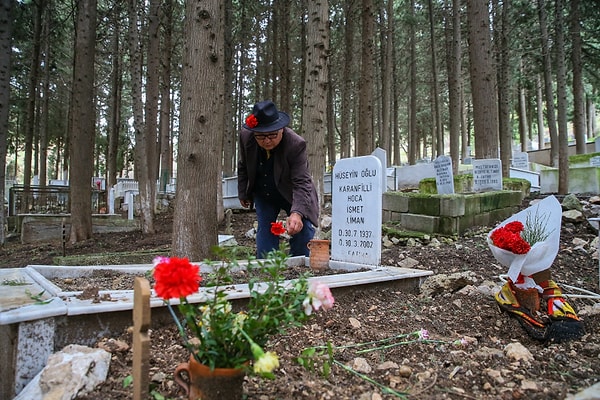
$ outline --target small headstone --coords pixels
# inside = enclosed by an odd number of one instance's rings
[[[436,176],[436,186],[438,194],[454,194],[454,186],[452,166],[452,158],[446,155],[442,155],[437,157],[434,161],[434,165]]]
[[[591,157],[589,161],[591,166],[600,167],[600,156],[593,156],[595,157]]]
[[[374,156],[364,156],[339,160],[335,165],[333,170],[331,260],[371,265],[379,265],[381,258],[382,191],[382,183],[381,176],[383,172],[379,159]]]
[[[500,159],[474,159],[472,163],[473,165],[473,190],[476,192],[491,190],[503,190],[502,181],[502,168]]]
[[[514,152],[511,164],[512,167],[520,169],[529,170],[529,164],[528,153],[526,152]]]

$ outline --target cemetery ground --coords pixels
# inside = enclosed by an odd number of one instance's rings
[[[286,334],[273,337],[266,348],[279,354],[281,364],[274,381],[248,377],[244,386],[245,398],[255,400],[278,399],[390,399],[394,398],[427,399],[564,399],[600,381],[600,314],[595,300],[579,298],[569,300],[585,323],[586,335],[580,340],[563,343],[542,343],[529,337],[515,320],[499,312],[492,295],[500,285],[499,275],[508,272],[494,260],[484,238],[492,227],[475,227],[459,237],[451,238],[431,236],[382,247],[382,265],[405,266],[433,271],[434,275],[426,280],[420,293],[405,293],[391,287],[354,288],[334,293],[336,300],[334,309],[319,314],[304,326],[292,329]],[[562,221],[560,250],[552,268],[556,282],[598,293],[598,259],[593,256],[597,233],[587,222],[573,223]],[[152,326],[151,339],[150,376],[152,381],[152,398],[184,399],[184,393],[173,380],[173,369],[190,356],[184,348],[173,323],[162,326]],[[158,234],[143,237],[140,232],[96,235],[92,240],[65,247],[66,255],[170,249],[171,214],[165,211],[157,216]],[[132,388],[123,386],[132,371],[131,332],[123,332],[102,341],[114,347],[108,380],[85,399],[132,399]],[[0,251],[3,267],[18,267],[30,264],[53,264],[53,258],[62,254],[62,243],[23,245],[11,240]],[[239,245],[254,247],[254,240],[244,237],[256,218],[252,212],[233,212],[231,229]],[[329,357],[320,347],[315,354],[313,368],[307,369],[295,361],[305,349],[329,343],[333,346],[331,372],[325,376],[322,367]],[[338,348],[352,344],[366,343],[393,338],[404,334],[400,339],[378,342],[379,350],[360,352],[370,346]],[[419,340],[415,332],[428,330],[429,340]],[[439,285],[430,284],[437,278],[446,277]],[[522,205],[529,205],[530,197]]]

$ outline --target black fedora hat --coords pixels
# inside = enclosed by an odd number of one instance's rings
[[[271,132],[276,131],[288,125],[290,120],[290,118],[288,114],[284,112],[278,111],[274,103],[268,99],[257,103],[254,105],[252,113],[247,117],[243,126],[244,128],[254,132]]]

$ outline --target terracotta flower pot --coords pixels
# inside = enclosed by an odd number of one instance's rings
[[[245,369],[223,368],[216,368],[212,371],[208,366],[198,363],[191,354],[189,362],[179,364],[176,368],[174,374],[174,381],[184,389],[189,400],[207,400],[242,399],[243,393],[243,383],[245,375]]]
[[[329,262],[330,256],[329,252],[330,248],[330,240],[312,239],[307,245],[310,251],[310,267],[315,271],[321,271],[325,270],[329,268]]]

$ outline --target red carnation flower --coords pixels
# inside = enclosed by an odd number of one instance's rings
[[[187,258],[178,258],[174,257],[170,258],[164,257],[160,261],[156,266],[153,273],[155,281],[155,291],[158,296],[166,300],[173,298],[183,298],[198,291],[201,278],[199,271],[199,266],[190,263]]]
[[[271,233],[274,235],[279,236],[284,233],[285,233],[286,230],[285,229],[282,222],[272,222],[271,225]]]
[[[511,232],[515,233],[519,233],[523,231],[524,229],[524,225],[519,221],[513,221],[505,225],[505,228]]]
[[[251,114],[246,118],[245,123],[249,128],[253,128],[257,126],[258,125],[258,121],[255,116],[254,114]]]
[[[520,236],[520,232],[518,224],[522,225],[520,222],[512,225],[508,224],[503,227],[500,227],[493,231],[490,238],[495,246],[516,254],[525,254],[530,250],[531,246]],[[515,232],[512,230],[518,230]]]

